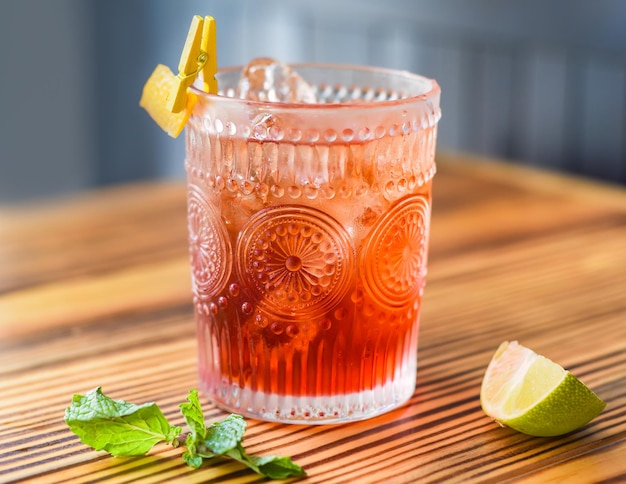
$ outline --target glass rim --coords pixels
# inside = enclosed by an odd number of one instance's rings
[[[337,103],[315,103],[250,100],[209,93],[201,89],[197,84],[193,84],[189,87],[197,97],[203,98],[207,101],[242,104],[252,107],[265,107],[269,106],[286,110],[292,109],[313,110],[332,110],[352,108],[369,108],[396,107],[419,102],[425,102],[438,96],[441,92],[441,88],[435,79],[406,70],[353,64],[315,63],[308,63],[285,63],[296,71],[301,68],[314,68],[324,70],[337,70],[383,74],[429,84],[431,88],[424,92],[391,100],[371,101],[356,100]],[[219,74],[227,74],[235,72],[242,72],[245,66],[239,65],[219,69],[216,75],[219,89]],[[197,81],[201,86],[201,80]]]

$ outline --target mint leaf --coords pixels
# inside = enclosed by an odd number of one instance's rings
[[[290,457],[276,456],[252,456],[248,455],[240,443],[236,448],[229,450],[226,455],[244,464],[259,474],[272,479],[285,479],[291,477],[301,477],[306,475],[306,472],[298,465],[293,462]]]
[[[197,390],[194,389],[189,391],[187,398],[187,402],[180,404],[181,412],[187,425],[191,431],[191,435],[204,437],[206,430],[203,413],[199,399]]]
[[[174,445],[177,437],[181,431],[180,427],[170,426],[166,418],[156,404],[150,403],[139,405],[128,403],[122,400],[114,400],[103,394],[100,386],[84,395],[74,395],[71,405],[65,412],[65,420],[69,427],[80,439],[84,443],[97,450],[105,450],[113,455],[120,456],[144,455],[157,443],[163,441]]]
[[[100,386],[84,395],[74,395],[70,406],[65,411],[65,421],[73,432],[80,437],[82,442],[97,450],[105,450],[115,456],[133,456],[146,454],[156,443],[164,442],[177,448],[181,443],[181,427],[171,426],[157,405],[153,403],[137,405],[120,400],[114,400],[103,394]],[[251,456],[247,454],[242,444],[247,424],[242,416],[233,413],[222,421],[213,423],[207,428],[197,390],[190,390],[186,401],[180,405],[181,412],[190,431],[186,436],[184,444],[186,448],[182,455],[183,461],[193,468],[199,468],[205,460],[216,458],[232,458],[245,465],[260,475],[274,479],[306,476],[305,471],[288,457],[272,456]]]
[[[214,454],[221,455],[227,453],[229,450],[234,449],[242,442],[247,425],[243,417],[235,414],[231,414],[222,421],[213,423],[207,430],[205,436],[204,445]]]
[[[290,457],[284,456],[248,456],[251,460],[259,469],[260,474],[273,479],[285,479],[291,477],[301,477],[306,475],[306,473],[302,468],[302,467],[293,462]]]
[[[189,466],[195,469],[199,468],[203,462],[203,457],[195,452],[195,448],[193,451],[189,449],[182,453],[182,458],[185,463]]]
[[[182,457],[185,463],[194,468],[198,468],[202,465],[203,457],[213,457],[208,455],[199,455],[198,450],[199,443],[202,446],[206,430],[203,413],[199,399],[197,390],[193,389],[189,393],[187,397],[187,402],[180,404],[181,412],[190,431],[186,438],[185,443],[187,450],[183,453]]]

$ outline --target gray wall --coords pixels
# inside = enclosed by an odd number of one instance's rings
[[[0,0],[0,202],[34,196],[45,196],[84,188],[96,180],[95,175],[97,154],[95,144],[97,136],[93,114],[95,106],[92,87],[93,52],[85,41],[90,36],[89,27],[85,20],[90,14],[87,5],[77,1]]]
[[[183,176],[184,139],[172,140],[159,130],[137,105],[143,83],[158,62],[175,69],[192,14],[211,14],[217,19],[219,64],[223,66],[244,63],[252,57],[269,55],[288,61],[344,62],[385,66],[415,71],[436,78],[442,86],[443,117],[440,126],[438,147],[496,156],[626,184],[626,2],[619,0],[343,0],[273,0],[0,0],[0,202],[47,196],[126,181]]]

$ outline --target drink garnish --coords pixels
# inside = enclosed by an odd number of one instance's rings
[[[175,76],[167,66],[159,64],[145,83],[139,105],[144,108],[158,125],[169,135],[176,138],[185,126],[195,103],[195,97],[188,89],[198,76],[202,74],[203,88],[206,92],[216,94],[218,89],[215,77],[217,70],[216,37],[215,19],[209,16],[203,17],[195,15],[192,20],[185,44],[181,56],[178,68],[179,72]]]
[[[71,431],[77,435],[83,443],[97,450],[104,450],[115,456],[133,456],[144,455],[150,451],[155,444],[163,443],[178,447],[182,446],[186,448],[182,455],[183,461],[193,468],[199,468],[203,463],[216,461],[226,458],[234,459],[261,475],[273,479],[282,479],[305,476],[306,472],[289,457],[279,456],[257,456],[247,454],[243,446],[243,439],[247,424],[241,415],[231,414],[222,421],[214,422],[207,426],[196,389],[190,391],[185,402],[180,405],[180,409],[189,431],[183,434],[182,427],[170,425],[163,413],[155,403],[148,403],[137,405],[121,400],[115,400],[105,395],[99,386],[83,395],[74,395],[70,406],[66,409],[64,418]]]
[[[488,366],[482,384],[480,395],[483,410],[499,424],[529,435],[538,436],[558,436],[578,429],[593,419],[604,409],[606,404],[583,383],[556,363],[513,341],[505,341],[499,347]]]

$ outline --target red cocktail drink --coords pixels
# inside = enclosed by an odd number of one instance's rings
[[[367,68],[303,65],[294,68],[314,86],[317,103],[275,102],[234,98],[240,71],[228,70],[219,74],[220,96],[197,92],[198,99],[187,127],[188,210],[194,298],[199,340],[199,368],[202,388],[215,403],[229,410],[262,419],[303,423],[335,423],[366,418],[393,409],[410,398],[415,388],[419,318],[426,273],[437,123],[440,116],[438,86],[434,81],[404,72]]]

